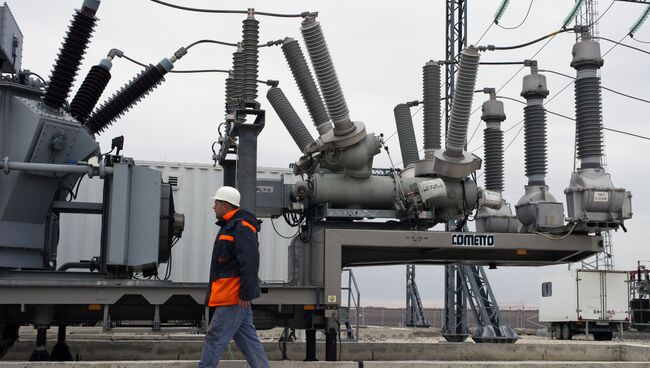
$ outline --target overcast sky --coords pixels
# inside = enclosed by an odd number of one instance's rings
[[[207,8],[222,7],[292,13],[317,10],[353,120],[364,121],[369,132],[393,134],[395,125],[392,110],[396,104],[422,98],[421,67],[429,60],[445,59],[445,0],[422,1],[234,1],[185,0],[182,5]],[[201,163],[211,163],[211,146],[223,116],[224,74],[168,74],[167,80],[98,138],[103,149],[108,150],[112,136],[125,135],[125,154],[138,159]],[[80,71],[79,81],[112,48],[118,48],[134,59],[153,64],[199,38],[236,42],[240,40],[243,15],[203,14],[174,10],[146,0],[103,0],[97,15],[100,19]],[[629,233],[617,232],[613,237],[616,269],[633,269],[639,260],[650,260],[645,231],[650,222],[648,211],[650,200],[645,192],[650,186],[648,156],[649,141],[605,131],[608,169],[616,186],[632,191],[634,218],[626,223]],[[47,78],[74,10],[83,0],[6,0],[24,34],[23,66]],[[523,43],[558,29],[573,5],[571,0],[536,0],[525,23],[517,30],[505,30],[493,25],[480,44],[509,45]],[[618,46],[606,55],[602,75],[602,85],[648,100],[650,55]],[[565,202],[564,191],[573,168],[574,122],[554,116],[548,116],[549,165],[547,183],[557,199]],[[540,276],[567,268],[567,265],[541,268],[501,268],[488,274],[500,304],[537,304]],[[365,305],[404,305],[404,266],[355,269]],[[259,166],[287,167],[300,153],[264,97],[267,87],[260,85],[259,100],[267,111],[267,122],[259,142]],[[648,121],[649,105],[603,91],[604,126],[650,136]],[[260,79],[276,79],[312,133],[316,134],[279,47],[260,49]],[[522,195],[524,186],[523,137],[519,125],[505,134],[505,143],[513,142],[505,154],[507,200],[514,205]],[[232,47],[206,44],[195,47],[175,65],[175,69],[230,69]],[[625,35],[646,6],[617,1],[599,22],[600,36],[618,40]],[[569,66],[574,35],[566,33],[556,36],[536,57],[540,67],[572,75],[576,72]],[[501,0],[468,1],[468,43],[475,43],[491,22]],[[442,305],[443,289],[442,267],[417,266],[418,285],[426,307]],[[290,37],[301,40],[299,19],[260,17],[260,42]],[[477,88],[500,87],[518,71],[520,66],[485,66],[480,68]],[[115,60],[111,80],[101,101],[106,99],[142,69],[123,59]],[[482,54],[482,61],[519,61],[533,57],[542,43],[522,49]],[[499,24],[510,28],[522,22],[530,2],[526,0],[512,0]],[[575,116],[572,85],[546,105],[548,109],[569,116]],[[523,119],[522,105],[506,100],[505,130]],[[498,94],[518,99],[525,70],[517,74]],[[546,74],[551,97],[571,81],[565,77]],[[467,144],[471,151],[482,145],[483,124]],[[388,141],[395,164],[401,161],[396,137]],[[639,40],[650,41],[650,25],[646,24],[635,34]],[[390,167],[389,159],[383,151],[374,161],[374,167]],[[418,112],[414,118],[416,133],[421,146],[422,116]],[[470,117],[469,135],[480,123],[480,111]],[[474,110],[487,98],[483,94],[474,95]],[[627,38],[624,42],[650,51],[650,47]],[[601,14],[613,2],[600,0]],[[601,48],[606,53],[614,44],[603,41]],[[484,156],[481,148],[474,153]]]

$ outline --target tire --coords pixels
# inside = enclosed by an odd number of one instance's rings
[[[611,341],[613,337],[613,332],[609,331],[611,332],[594,332],[593,334],[595,342],[596,341]]]
[[[553,333],[555,337],[555,339],[560,340],[562,340],[562,325],[558,323],[559,324],[555,324],[551,327],[553,328]]]
[[[569,324],[568,323],[564,323],[562,326],[561,331],[563,341],[564,340],[571,340],[573,336],[573,332]]]

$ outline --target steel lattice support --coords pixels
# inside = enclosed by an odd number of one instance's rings
[[[450,120],[453,92],[454,94],[455,78],[460,53],[467,45],[467,2],[464,0],[446,0],[446,60],[453,61],[446,64],[445,77],[445,131],[446,131]]]
[[[465,266],[458,266],[463,279],[462,286],[468,298],[469,304],[478,327],[473,336],[473,340],[478,343],[485,342],[501,342],[512,343],[519,338],[512,329],[504,323],[497,303],[484,270],[482,266]]]
[[[445,268],[445,319],[442,334],[447,341],[454,342],[463,342],[469,335],[467,312],[467,295],[463,287],[463,280],[460,271],[460,265],[447,265]]]
[[[454,93],[456,72],[460,53],[467,45],[467,2],[463,0],[446,0],[446,49],[445,59],[452,62],[446,63],[445,70],[445,134],[448,127],[451,114],[452,98]],[[464,341],[469,335],[467,319],[467,296],[463,290],[461,277],[458,265],[446,265],[445,270],[445,321],[442,333],[447,341],[459,342]]]
[[[428,327],[431,325],[424,313],[424,310],[419,293],[415,279],[415,265],[410,264],[406,266],[406,308],[405,325],[411,327]]]

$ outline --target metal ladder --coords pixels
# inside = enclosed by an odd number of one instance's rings
[[[352,270],[348,268],[342,269],[342,274],[348,273],[347,274],[347,285],[342,285],[341,290],[347,292],[347,305],[345,306],[341,305],[339,312],[339,319],[343,324],[340,329],[340,332],[345,332],[347,340],[352,341],[358,341],[359,337],[359,324],[361,319],[360,292]],[[355,312],[354,327],[353,329],[353,323],[350,318],[352,309],[353,307]],[[346,278],[342,275],[342,281]]]

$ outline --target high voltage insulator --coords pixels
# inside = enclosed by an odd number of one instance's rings
[[[497,10],[494,16],[494,22],[498,24],[499,21],[503,15],[510,2],[510,0],[503,0]]]
[[[529,185],[545,185],[545,178],[547,171],[547,142],[546,111],[543,105],[543,100],[548,96],[549,92],[546,86],[546,80],[545,76],[537,73],[537,67],[535,63],[531,69],[531,74],[524,77],[523,86],[521,94],[527,101],[527,105],[524,109],[524,129],[525,151],[525,173],[529,181]]]
[[[319,22],[312,17],[308,17],[302,23],[301,31],[315,71],[330,117],[334,124],[334,135],[345,135],[355,130],[355,125],[350,119],[349,112],[326,42]]]
[[[276,87],[268,89],[267,98],[289,132],[294,141],[302,152],[305,152],[307,147],[315,143],[313,138],[281,89]]]
[[[250,103],[256,102],[257,98],[257,85],[259,62],[258,52],[259,34],[259,22],[255,19],[253,11],[249,9],[249,15],[243,22],[242,53],[243,72],[242,89],[243,97],[245,102]]]
[[[448,128],[445,155],[450,156],[461,156],[466,143],[467,129],[474,91],[478,72],[479,56],[478,50],[471,46],[461,51],[459,64],[458,75],[453,98],[451,113],[451,120]]]
[[[504,183],[503,154],[504,150],[503,143],[503,133],[501,129],[501,124],[506,118],[504,110],[503,102],[496,100],[495,96],[491,93],[490,100],[483,103],[481,119],[486,122],[486,127],[484,131],[485,181],[485,188],[489,190],[501,192],[504,190]]]
[[[285,38],[282,47],[283,52],[309,112],[313,123],[321,136],[332,129],[330,118],[324,105],[322,99],[302,51],[298,42],[291,38]]]
[[[172,62],[168,59],[164,59],[155,66],[151,65],[141,72],[130,82],[125,85],[97,110],[88,120],[85,124],[93,134],[100,133],[115,120],[125,112],[140,101],[146,95],[160,84],[164,80],[163,76],[173,68]]]
[[[440,106],[441,94],[441,88],[440,84],[441,78],[441,66],[436,62],[428,61],[423,68],[423,138],[425,154],[429,151],[441,148],[441,110]]]
[[[112,64],[108,58],[103,60],[99,64],[92,67],[83,82],[70,104],[70,111],[71,115],[81,122],[85,121],[92,111],[100,97],[104,91],[111,77],[110,71]]]
[[[636,32],[644,23],[647,19],[650,14],[650,4],[648,5],[647,5],[644,11],[631,28],[629,32],[629,33],[632,37]]]
[[[45,104],[55,109],[61,108],[68,96],[73,82],[76,76],[83,57],[97,20],[95,16],[97,9],[99,5],[99,1],[85,1],[81,10],[76,10],[72,21],[64,40],[56,61],[52,70],[43,100]]]
[[[410,109],[407,104],[398,104],[394,109],[394,113],[397,131],[402,158],[403,165],[405,168],[419,160],[419,156]]]

